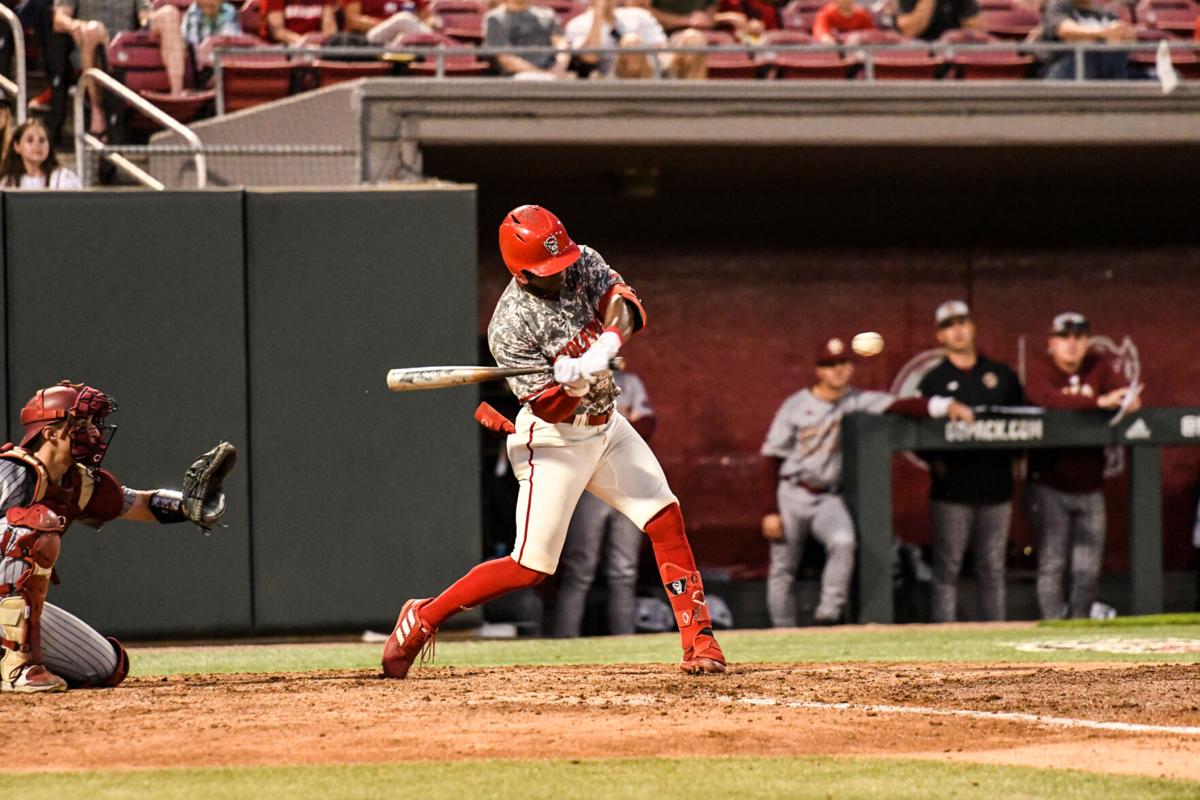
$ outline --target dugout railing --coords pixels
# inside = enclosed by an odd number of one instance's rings
[[[843,491],[858,534],[856,606],[858,622],[888,623],[893,621],[892,454],[898,451],[976,450],[981,449],[1026,450],[1037,448],[1096,447],[1119,446],[1128,448],[1128,519],[1130,610],[1133,614],[1154,614],[1163,610],[1163,565],[1161,447],[1200,443],[1200,407],[1148,408],[1111,425],[1107,413],[1050,411],[1034,415],[986,415],[971,423],[942,420],[911,420],[888,415],[851,414],[845,418],[843,428]]]

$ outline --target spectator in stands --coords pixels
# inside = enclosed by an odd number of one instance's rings
[[[904,36],[932,41],[937,39],[946,31],[959,28],[982,29],[982,20],[979,7],[976,0],[897,0],[897,9],[896,26]]]
[[[1134,29],[1106,8],[1093,5],[1092,0],[1049,0],[1043,12],[1042,39],[1049,42],[1086,43],[1123,43],[1136,41]],[[1084,54],[1084,76],[1091,80],[1125,80],[1129,78],[1127,53],[1120,51],[1107,52],[1093,52]],[[1054,55],[1047,67],[1044,76],[1047,80],[1070,80],[1075,78],[1075,61],[1073,53],[1068,52]]]
[[[1037,594],[1042,618],[1088,617],[1097,598],[1106,530],[1105,500],[1102,492],[1106,457],[1102,447],[1059,449],[1033,449],[1029,456],[1028,512],[1038,546]],[[1128,410],[1140,408],[1139,388],[1127,386],[1111,359],[1090,348],[1090,323],[1081,313],[1065,312],[1054,317],[1049,333],[1047,357],[1032,363],[1027,388],[1031,402],[1047,408],[1075,410],[1118,409],[1128,400]],[[1069,601],[1064,599],[1064,580],[1070,576]]]
[[[242,33],[238,12],[233,4],[222,0],[195,0],[184,14],[182,25],[182,35],[185,42],[194,47],[212,36],[235,36]]]
[[[49,38],[53,25],[53,0],[24,0],[16,4],[14,9],[25,31],[34,31],[45,74],[49,76],[51,72],[47,58],[50,42]],[[40,95],[29,102],[31,110],[44,111],[49,109],[52,89],[48,86]]]
[[[1013,452],[996,450],[958,451],[923,453],[930,470],[933,560],[932,617],[935,622],[954,621],[957,617],[957,584],[966,551],[970,547],[980,590],[984,620],[1004,620],[1006,605],[1005,567],[1013,490]],[[975,344],[976,331],[967,303],[953,299],[940,305],[935,312],[938,339],[946,355],[920,382],[917,389],[924,397],[949,396],[969,407],[1015,406],[1024,403],[1024,392],[1014,370],[977,352]]]
[[[662,27],[646,8],[628,5],[618,7],[618,0],[593,0],[591,7],[568,22],[565,33],[572,49],[614,47],[660,47],[668,44],[668,39]],[[703,53],[691,53],[667,53],[655,57],[639,53],[626,53],[615,56],[576,54],[575,63],[579,72],[593,77],[650,78],[661,72],[676,78],[704,79],[708,69]],[[693,30],[677,32],[670,38],[671,45],[679,47],[704,47],[703,34]]]
[[[813,39],[820,43],[835,44],[839,42],[841,35],[855,31],[876,29],[874,18],[866,8],[856,4],[855,0],[832,0],[821,8],[814,20],[812,30]]]
[[[584,492],[576,507],[568,529],[559,569],[559,586],[554,633],[557,638],[572,638],[580,636],[588,592],[593,582],[603,549],[608,599],[608,632],[612,635],[635,634],[636,622],[638,565],[644,534],[632,521],[590,493]],[[617,370],[612,376],[620,391],[616,400],[616,408],[648,443],[657,424],[656,418],[643,382],[635,373]]]
[[[78,61],[77,67],[85,70],[99,65],[98,52],[102,54],[111,38],[122,32],[138,30],[144,25],[159,38],[161,55],[171,94],[183,93],[185,47],[182,36],[182,15],[176,6],[166,5],[148,12],[139,0],[55,0],[54,31],[69,35],[75,44]],[[101,93],[96,84],[89,85],[91,104],[90,132],[102,136],[106,129]]]
[[[500,54],[497,61],[502,72],[508,75],[524,75],[528,77],[563,78],[574,75],[568,71],[571,58],[568,42],[553,10],[547,7],[531,5],[529,0],[505,0],[484,16],[485,47],[551,47],[562,48],[562,52],[535,56],[521,56],[513,54]]]
[[[649,9],[665,30],[671,32],[687,29],[708,30],[722,26],[732,29],[740,36],[752,34],[754,30],[761,34],[762,28],[761,22],[756,28],[750,28],[750,21],[741,11],[722,11],[720,0],[649,0]]]
[[[296,45],[305,35],[314,34],[334,35],[337,31],[334,0],[262,0],[263,14],[260,31],[261,38],[287,45]]]
[[[18,126],[6,151],[3,162],[0,166],[0,187],[24,189],[81,189],[80,181],[72,171],[60,165],[51,142],[48,130],[39,119],[31,117]]]
[[[349,33],[362,34],[370,44],[383,47],[396,46],[404,36],[415,33],[431,33],[440,26],[440,20],[433,12],[429,0],[390,0],[383,2],[376,0],[342,0],[344,19],[344,29]]]

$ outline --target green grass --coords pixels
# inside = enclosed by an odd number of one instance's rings
[[[1016,767],[984,766],[886,759],[782,758],[717,759],[642,759],[562,761],[483,761],[305,767],[218,768],[22,774],[18,781],[23,797],[84,797],[94,800],[135,797],[159,800],[254,798],[264,800],[326,797],[347,800],[399,797],[441,800],[604,798],[610,800],[729,797],[737,800],[855,798],[992,800],[996,798],[1054,798],[1058,800],[1093,800],[1098,797],[1134,797],[1144,800],[1196,797],[1197,785],[1191,782]]]
[[[1119,625],[1060,625],[1022,628],[955,630],[933,626],[872,628],[852,627],[816,632],[731,631],[719,637],[732,663],[941,661],[974,663],[1122,661],[1200,663],[1200,653],[1174,654],[1121,654],[1086,651],[1023,652],[1015,648],[1016,643],[1065,639],[1176,638],[1200,640],[1200,621],[1171,620],[1170,624],[1146,624],[1158,618],[1127,618]],[[346,644],[235,645],[212,647],[135,648],[131,654],[133,674],[145,676],[195,673],[280,672],[377,668],[382,645]],[[438,643],[436,666],[562,665],[573,664],[672,662],[679,658],[678,636],[672,634],[594,639],[554,640],[448,641]]]
[[[1118,617],[1108,620],[1075,619],[1055,620],[1042,620],[1037,623],[1039,627],[1054,628],[1101,628],[1178,625],[1186,625],[1195,626],[1200,625],[1200,613],[1176,613],[1128,617]]]

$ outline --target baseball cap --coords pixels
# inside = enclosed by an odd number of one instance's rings
[[[1078,312],[1069,311],[1061,313],[1054,317],[1050,331],[1051,335],[1066,335],[1072,333],[1088,333],[1090,329],[1090,324],[1086,317]]]
[[[968,306],[964,301],[958,300],[948,300],[939,305],[935,312],[935,321],[938,327],[942,327],[952,320],[965,317],[970,317],[970,310]]]
[[[816,355],[816,366],[832,366],[837,364],[852,361],[852,355],[850,350],[842,339],[834,337],[826,340],[818,347]]]

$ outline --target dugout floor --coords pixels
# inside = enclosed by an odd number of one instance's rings
[[[1200,664],[977,665],[927,664],[742,665],[723,676],[686,677],[665,665],[416,669],[406,682],[385,681],[371,671],[132,678],[119,688],[34,697],[0,696],[0,716],[32,750],[13,769],[103,769],[143,767],[360,763],[410,760],[758,755],[890,755],[970,762],[1065,768],[1200,780]]]

